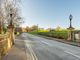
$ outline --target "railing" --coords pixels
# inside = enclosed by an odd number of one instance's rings
[[[7,34],[1,34],[0,37],[0,59],[4,56],[11,47],[12,46],[11,37],[9,33],[5,33]]]

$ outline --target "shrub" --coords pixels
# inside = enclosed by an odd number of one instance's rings
[[[66,30],[62,30],[60,31],[53,31],[49,32],[48,30],[48,32],[40,31],[35,31],[29,32],[32,34],[36,34],[45,36],[57,38],[62,39],[67,39],[68,35],[68,31]]]

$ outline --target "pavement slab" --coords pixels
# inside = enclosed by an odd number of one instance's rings
[[[15,42],[15,45],[13,46],[12,47],[9,51],[3,58],[2,60],[27,60],[27,55],[29,54],[26,55],[25,45],[23,41],[17,39]]]

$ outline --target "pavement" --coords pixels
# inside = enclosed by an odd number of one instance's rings
[[[30,34],[24,33],[23,33],[15,40],[15,44],[12,48],[6,55],[3,59],[4,60],[80,60],[80,47],[78,47],[67,44],[59,42],[54,39],[55,40],[51,39],[47,39],[42,37],[36,36]]]
[[[27,58],[25,48],[24,41],[20,40],[21,39],[16,39],[15,42],[15,44],[9,51],[3,58],[2,60],[27,60]]]

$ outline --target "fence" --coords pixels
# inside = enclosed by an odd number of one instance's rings
[[[1,60],[1,59],[8,51],[11,47],[12,45],[11,37],[10,33],[7,32],[6,34],[1,34],[0,37],[0,60]]]

